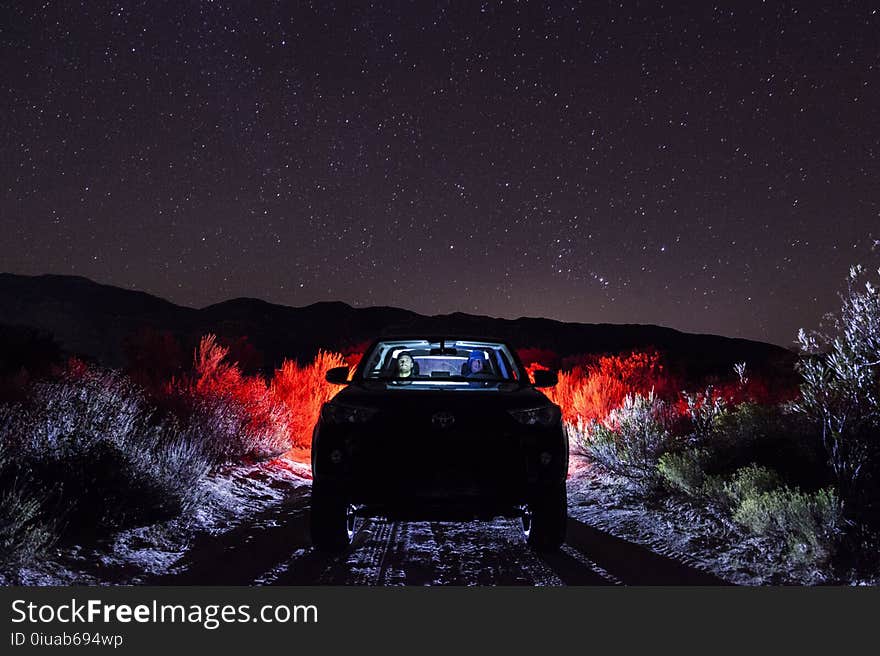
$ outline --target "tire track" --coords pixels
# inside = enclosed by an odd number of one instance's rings
[[[655,549],[631,542],[570,517],[568,521],[568,533],[567,544],[581,552],[589,559],[626,585],[677,585],[706,586],[729,585],[726,581],[698,567],[696,562],[668,549]]]
[[[567,586],[622,585],[622,581],[588,558],[581,552],[565,543],[558,552],[543,554],[543,558],[557,573]]]
[[[660,545],[643,545],[627,541],[600,527],[569,517],[567,542],[557,553],[537,554],[524,541],[517,520],[498,518],[491,521],[452,522],[434,521],[403,522],[377,518],[359,520],[352,547],[340,554],[327,554],[312,549],[308,532],[309,506],[307,487],[248,522],[220,535],[200,535],[172,572],[143,582],[155,585],[466,585],[572,585],[723,585],[727,582],[699,568],[697,562]]]
[[[396,532],[396,526],[386,521],[374,519],[367,519],[357,533],[349,552],[348,565],[354,575],[339,583],[359,585],[381,585],[387,565],[388,554]]]
[[[607,580],[571,555],[558,558],[555,567],[538,556],[523,540],[518,525],[510,520],[497,519],[491,522],[450,522],[438,521],[384,522],[387,529],[370,536],[366,548],[354,549],[349,562],[357,571],[357,575],[345,582],[372,585],[523,585],[606,584]]]

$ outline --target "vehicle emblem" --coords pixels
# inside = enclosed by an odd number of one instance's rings
[[[441,429],[445,429],[451,427],[455,422],[455,416],[448,412],[442,411],[434,414],[431,420],[433,425]]]

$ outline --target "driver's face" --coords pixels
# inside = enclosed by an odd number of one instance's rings
[[[409,356],[401,356],[398,360],[398,369],[400,374],[405,376],[410,374],[413,368],[413,359]]]
[[[471,365],[470,367],[472,372],[481,372],[483,369],[483,361],[480,359],[475,359],[471,361]]]

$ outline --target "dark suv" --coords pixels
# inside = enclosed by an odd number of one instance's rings
[[[527,543],[539,550],[557,549],[564,541],[567,515],[565,482],[568,464],[568,444],[561,422],[560,408],[535,388],[556,385],[556,373],[537,370],[533,384],[513,350],[501,341],[479,338],[419,336],[377,339],[368,349],[350,380],[345,367],[328,370],[327,381],[347,386],[323,407],[313,433],[312,454],[313,481],[311,523],[313,545],[322,549],[343,549],[352,539],[356,517],[376,515],[405,519],[467,519],[498,516],[519,517]]]

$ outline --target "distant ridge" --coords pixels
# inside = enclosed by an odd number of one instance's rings
[[[789,367],[795,354],[778,346],[755,341],[711,335],[689,334],[661,326],[569,323],[541,318],[500,319],[457,312],[446,315],[426,316],[407,310],[391,307],[354,308],[340,301],[318,302],[301,308],[279,305],[253,298],[234,298],[199,309],[182,306],[144,292],[101,284],[80,276],[51,275],[27,276],[0,272],[0,320],[1,324],[29,326],[52,334],[62,348],[113,367],[126,365],[125,340],[144,328],[172,332],[186,349],[192,349],[201,335],[211,332],[231,339],[243,336],[262,353],[266,370],[278,366],[283,358],[311,358],[318,349],[347,349],[382,334],[431,332],[488,335],[510,340],[516,347],[550,349],[562,357],[583,353],[611,353],[654,346],[695,373],[729,373],[732,363],[745,361],[754,369]]]

